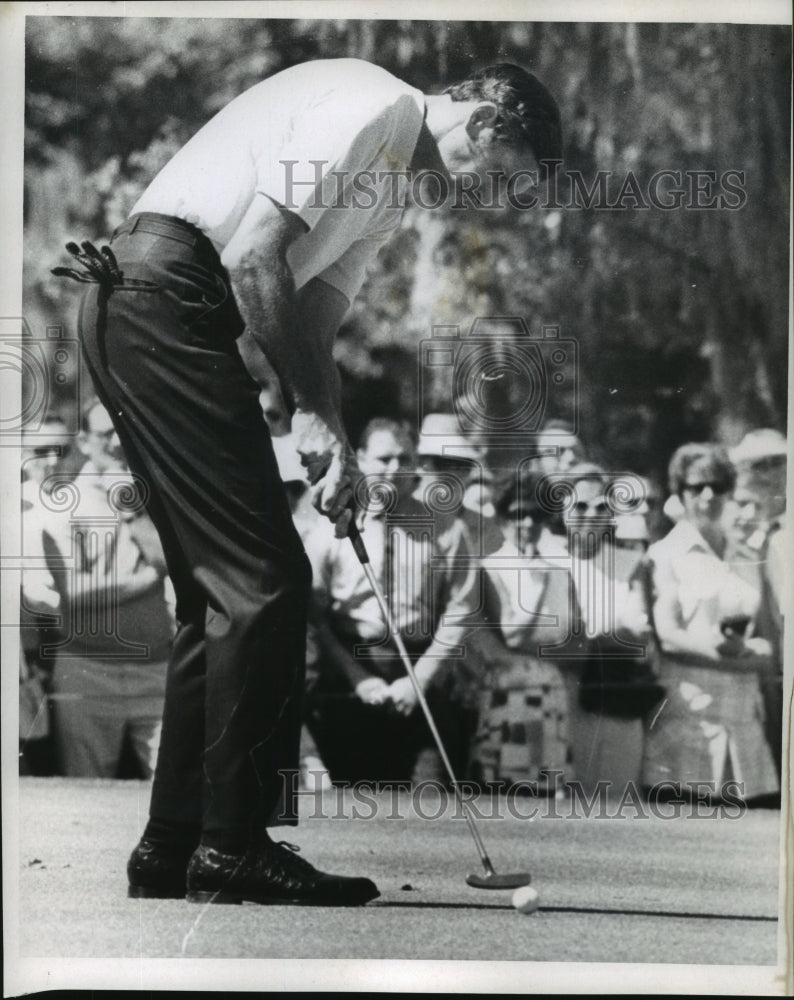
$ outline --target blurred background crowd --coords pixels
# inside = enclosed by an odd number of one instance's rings
[[[30,17],[26,29],[24,312],[49,389],[23,381],[28,422],[23,459],[23,534],[21,767],[30,772],[147,777],[156,747],[165,664],[175,611],[158,543],[145,514],[145,484],[131,482],[107,415],[94,402],[74,341],[77,286],[50,278],[67,239],[104,239],[122,221],[151,177],[195,130],[232,97],[270,73],[308,59],[347,56],[370,59],[426,92],[440,92],[475,67],[510,60],[536,73],[559,101],[564,131],[564,171],[579,171],[590,186],[604,170],[615,187],[631,172],[642,190],[659,170],[742,175],[740,208],[549,206],[530,211],[409,210],[343,324],[335,354],[343,375],[345,422],[361,463],[363,532],[459,774],[483,782],[547,781],[552,771],[591,787],[600,780],[673,794],[664,782],[740,783],[745,799],[765,802],[779,793],[789,300],[790,30],[771,25]],[[315,609],[308,639],[304,781],[442,777],[411,693],[350,551],[315,520],[276,383],[261,396],[296,519],[313,563]],[[429,365],[427,345],[440,336],[452,344],[450,364]]]
[[[500,463],[500,451],[461,431],[456,413],[428,413],[420,428],[388,416],[371,419],[358,439],[360,524],[371,559],[458,778],[486,785],[560,795],[574,781],[592,795],[603,781],[609,794],[624,795],[628,783],[655,797],[705,796],[774,805],[780,792],[786,545],[786,438],[774,429],[753,429],[732,449],[709,442],[684,443],[670,457],[667,481],[594,463],[584,440],[558,420],[528,440],[522,460]],[[168,650],[175,615],[161,550],[144,510],[145,485],[131,480],[107,412],[95,401],[87,403],[76,441],[55,419],[24,454],[23,529],[30,568],[23,575],[22,692],[30,698],[20,729],[23,772],[101,777],[150,777],[155,760]],[[449,780],[355,551],[311,505],[309,488],[275,384],[260,396],[293,515],[313,565],[313,608],[309,633],[301,779],[307,788],[330,788],[333,783]]]

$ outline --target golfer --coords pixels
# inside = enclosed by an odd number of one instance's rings
[[[132,470],[148,485],[148,510],[160,534],[177,600],[178,629],[169,663],[162,735],[147,826],[127,865],[130,896],[186,897],[194,901],[358,905],[379,895],[370,879],[322,874],[297,854],[297,848],[271,840],[267,827],[298,822],[293,802],[284,802],[283,773],[297,770],[310,569],[291,517],[253,379],[242,361],[238,342],[245,330],[246,350],[261,352],[277,372],[318,509],[334,522],[339,538],[347,533],[357,469],[341,420],[339,376],[332,357],[333,337],[379,250],[398,226],[407,194],[398,181],[428,169],[451,181],[451,171],[499,170],[507,176],[560,154],[559,114],[553,98],[533,76],[508,64],[485,69],[442,95],[427,96],[366,61],[343,59],[298,64],[256,85],[226,106],[180,150],[156,177],[111,240],[111,255],[82,258],[90,284],[81,307],[81,340],[96,390],[111,414]]]

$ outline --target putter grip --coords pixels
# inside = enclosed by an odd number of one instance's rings
[[[348,535],[355,551],[357,557],[362,565],[369,563],[369,558],[367,550],[354,519],[351,519],[348,530]]]

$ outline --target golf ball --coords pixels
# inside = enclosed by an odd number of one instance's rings
[[[512,897],[512,904],[515,909],[522,913],[527,914],[533,913],[537,911],[539,906],[539,896],[537,891],[531,886],[523,886],[515,890]]]

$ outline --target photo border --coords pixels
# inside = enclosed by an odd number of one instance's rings
[[[627,964],[336,960],[198,960],[19,959],[16,892],[19,859],[17,709],[16,683],[8,665],[17,661],[18,635],[2,627],[3,874],[5,959],[5,996],[50,989],[126,989],[271,990],[552,993],[733,994],[790,995],[793,987],[791,964],[784,961],[793,948],[794,889],[786,882],[794,852],[790,783],[792,760],[790,717],[783,736],[789,779],[784,781],[781,815],[779,966],[692,966]],[[0,317],[22,316],[22,174],[25,18],[41,16],[232,17],[436,20],[483,20],[482,4],[445,0],[368,3],[361,0],[325,0],[318,2],[275,2],[73,3],[4,3],[0,9],[1,96],[4,126],[2,137],[2,267],[0,271]],[[782,1],[701,3],[694,18],[692,1],[672,0],[664,4],[644,2],[519,2],[503,0],[489,9],[489,20],[677,22],[792,23],[790,6]],[[13,540],[20,503],[19,450],[3,447],[0,451],[3,475],[0,502],[4,550]],[[2,574],[2,601],[11,616],[18,601],[18,574]],[[786,634],[785,690],[791,694],[794,665],[794,628]],[[794,377],[790,350],[788,428],[792,427]],[[789,502],[794,493],[789,475]]]

